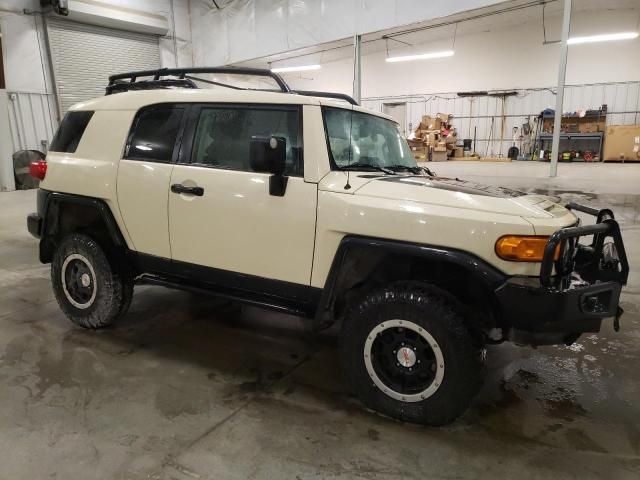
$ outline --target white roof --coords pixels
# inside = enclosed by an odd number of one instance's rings
[[[304,105],[323,105],[351,109],[351,105],[345,101],[321,97],[307,96],[291,93],[245,90],[199,89],[177,88],[173,89],[160,89],[133,91],[112,94],[75,104],[70,109],[71,111],[86,110],[137,110],[145,106],[160,103],[203,103],[208,102],[273,104]],[[355,105],[354,110],[361,111],[395,121],[390,116]]]

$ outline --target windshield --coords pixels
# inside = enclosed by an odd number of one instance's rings
[[[346,168],[350,166],[373,167],[403,167],[416,168],[417,164],[405,140],[401,135],[397,124],[389,120],[369,114],[345,109],[324,107],[323,111],[326,133],[334,164],[339,169]]]

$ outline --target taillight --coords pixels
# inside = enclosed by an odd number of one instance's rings
[[[40,161],[31,162],[30,165],[29,172],[31,176],[40,180],[44,180],[46,173],[47,168],[47,164],[45,160],[38,160]]]

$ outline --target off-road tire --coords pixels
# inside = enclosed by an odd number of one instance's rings
[[[107,327],[126,313],[130,305],[133,293],[133,277],[125,266],[112,255],[111,260],[100,245],[87,234],[71,234],[61,241],[54,254],[51,267],[51,277],[55,297],[62,310],[72,322],[83,328],[96,329]],[[86,274],[85,278],[89,278],[87,287],[90,297],[87,301],[76,294],[72,288],[73,280],[69,278],[73,275],[66,271],[74,267],[71,262],[75,262]],[[63,273],[68,280],[63,280]]]
[[[445,425],[453,421],[465,411],[482,384],[483,371],[482,344],[466,328],[461,310],[451,295],[431,285],[418,282],[396,282],[367,294],[349,310],[343,326],[341,338],[341,356],[347,384],[367,407],[399,420],[435,426]],[[377,375],[371,376],[372,362],[365,363],[365,352],[372,352],[370,359],[380,350],[373,350],[372,342],[383,341],[378,339],[382,327],[390,330],[393,319],[396,326],[401,320],[412,325],[412,335],[418,331],[437,342],[443,362],[439,384],[436,376],[430,385],[429,378],[424,380],[430,389],[436,388],[435,392],[417,396],[413,394],[413,401],[402,401],[403,395],[390,388],[395,398],[384,392],[382,387],[388,385]],[[402,370],[400,363],[391,366],[387,358],[384,368]],[[409,351],[415,363],[417,357]],[[433,360],[430,369],[437,368]],[[390,333],[395,340],[396,330]],[[398,332],[402,332],[402,326],[396,327]],[[426,339],[417,339],[430,345]],[[423,367],[429,362],[423,358]],[[402,359],[398,351],[398,362]],[[401,385],[405,388],[404,380]]]

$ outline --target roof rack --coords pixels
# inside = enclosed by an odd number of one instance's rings
[[[297,90],[289,92],[305,96],[312,96],[337,99],[346,101],[351,104],[356,106],[359,104],[350,96],[345,94],[329,92],[317,91],[310,91]]]
[[[106,89],[106,95],[134,90],[138,90],[159,89],[180,87],[183,88],[198,88],[196,84],[190,79],[164,79],[160,80],[150,80],[131,82],[126,82],[117,80],[109,84]]]
[[[163,68],[155,70],[136,71],[113,75],[109,77],[109,84],[106,90],[107,95],[113,93],[112,90],[125,91],[123,85],[130,85],[135,90],[135,84],[140,84],[137,89],[144,89],[147,84],[153,88],[163,88],[159,82],[164,82],[176,79],[167,79],[161,78],[167,76],[178,77],[179,80],[192,79],[189,74],[230,74],[269,77],[275,81],[282,92],[286,93],[290,91],[289,87],[279,75],[267,69],[263,69],[240,67],[197,67],[193,68]],[[139,77],[153,77],[153,82],[157,82],[154,86],[149,85],[151,81],[147,80],[138,80]],[[210,82],[220,86],[235,87],[218,82]],[[185,88],[194,88],[195,84],[187,86],[185,83]],[[175,84],[166,86],[177,86]],[[118,87],[113,88],[114,85],[118,85]]]
[[[113,75],[109,77],[109,83],[106,89],[106,95],[133,90],[159,89],[166,88],[199,88],[194,81],[198,81],[228,88],[242,90],[248,89],[220,82],[195,77],[191,74],[224,74],[247,75],[261,77],[269,77],[273,79],[280,89],[280,93],[293,93],[306,96],[315,96],[343,100],[353,105],[359,105],[353,98],[345,94],[313,91],[292,91],[282,77],[268,69],[241,67],[195,67],[193,68],[164,68],[153,70],[136,71]],[[152,77],[152,79],[139,79],[143,77]]]

